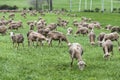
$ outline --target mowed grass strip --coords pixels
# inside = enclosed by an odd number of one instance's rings
[[[28,13],[26,19],[20,16],[20,13],[16,13],[15,19],[13,20],[18,21],[20,21],[19,20],[23,22],[23,30],[21,27],[18,31],[14,30],[12,31],[16,33],[21,33],[24,35],[25,39],[24,44],[26,45],[23,47],[21,46],[17,49],[13,47],[9,34],[10,30],[8,30],[7,34],[4,36],[0,35],[0,79],[3,80],[51,80],[55,79],[56,80],[110,80],[119,79],[120,75],[120,68],[119,70],[120,62],[119,64],[120,56],[117,44],[116,42],[112,42],[114,43],[114,54],[111,59],[107,61],[103,59],[103,53],[102,48],[96,45],[92,47],[89,43],[88,35],[84,36],[80,35],[81,36],[74,37],[74,35],[67,36],[68,40],[71,42],[77,42],[81,44],[84,50],[83,60],[86,62],[87,66],[85,70],[81,71],[78,69],[77,62],[75,59],[72,70],[70,67],[70,63],[71,61],[70,56],[68,52],[68,47],[66,43],[64,42],[63,41],[61,46],[58,46],[58,42],[57,41],[53,41],[53,46],[51,47],[50,48],[46,42],[44,46],[37,46],[39,47],[32,46],[28,47],[26,33],[28,32],[29,28],[29,27],[26,23],[28,22],[26,21],[31,21],[38,20],[39,17],[42,17],[38,14],[37,16],[30,16]],[[92,20],[96,20],[100,22],[101,23],[103,28],[108,24],[115,25],[120,25],[120,21],[119,14],[99,13],[74,13],[78,15],[78,17],[72,17],[66,16],[66,12],[64,15],[58,15],[51,13],[46,13],[46,16],[42,16],[47,22],[48,24],[53,22],[57,23],[57,18],[60,17],[64,19],[69,21],[69,26],[68,24],[67,28],[60,27],[59,26],[57,30],[62,32],[66,35],[66,29],[71,26],[74,30],[74,34],[77,29],[77,28],[72,25],[73,20],[75,19],[79,21],[80,21],[82,16],[84,16],[92,18]],[[104,32],[108,33],[111,31],[107,31],[104,29],[95,29],[95,32],[98,37],[99,32]],[[9,13],[4,14],[0,12],[0,17],[5,16],[7,21]]]

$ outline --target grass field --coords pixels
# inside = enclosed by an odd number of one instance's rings
[[[8,31],[7,35],[4,36],[0,35],[0,79],[3,80],[115,80],[120,78],[120,68],[119,70],[120,62],[119,64],[120,56],[120,52],[118,51],[118,47],[115,41],[114,44],[114,54],[111,59],[107,61],[103,59],[103,53],[102,48],[96,45],[92,47],[89,43],[89,40],[87,36],[79,36],[75,37],[72,35],[67,37],[70,42],[77,42],[81,44],[84,50],[83,60],[86,62],[87,66],[84,71],[80,71],[78,68],[76,59],[74,62],[74,66],[72,70],[71,71],[70,64],[70,57],[68,52],[68,48],[67,44],[63,42],[62,46],[58,46],[56,41],[53,41],[53,47],[49,47],[47,43],[46,42],[44,46],[35,47],[31,46],[32,47],[28,47],[26,35],[27,31],[28,33],[29,28],[26,22],[29,21],[37,20],[40,16],[41,15],[33,16],[33,17],[28,14],[26,19],[20,16],[20,13],[16,13],[15,20],[16,21],[22,20],[24,26],[23,30],[22,28],[17,31],[13,30],[16,33],[22,33],[25,38],[25,42],[24,40],[25,45],[24,47],[20,46],[18,50],[12,46],[12,45],[9,34],[10,30]],[[75,33],[76,29],[72,24],[72,21],[75,19],[79,21],[80,21],[82,16],[90,17],[94,20],[95,20],[99,21],[102,25],[104,28],[107,24],[116,25],[120,26],[120,21],[119,14],[115,13],[111,14],[107,13],[84,13],[80,12],[82,13],[75,13],[79,16],[77,17],[71,17],[64,15],[58,15],[51,13],[47,13],[45,14],[47,15],[42,17],[47,21],[48,24],[52,22],[56,22],[56,21],[58,17],[62,17],[64,19],[69,21],[69,25],[66,27],[73,27]],[[100,32],[104,32],[108,33],[110,32],[103,29],[104,30],[95,29],[95,33],[98,35]],[[63,27],[58,27],[58,31],[60,31],[66,34],[66,29],[62,28]],[[9,13],[3,14],[5,13],[0,13],[1,18],[4,14],[6,17],[10,14]]]
[[[31,6],[30,3],[31,0],[19,0],[21,1],[17,0],[0,0],[0,5],[5,4],[12,5],[16,5],[20,8],[18,9],[22,9],[26,7],[27,8]],[[59,0],[61,1],[57,0],[53,0],[53,9],[62,9],[63,8],[68,10],[69,12],[70,8],[70,0]],[[96,10],[94,9],[97,8],[101,9],[101,0],[92,0],[93,2],[92,10]],[[79,9],[79,0],[74,0],[76,1],[72,0],[72,11],[78,11]],[[111,3],[110,0],[104,0],[104,7],[106,10],[106,11],[110,12]],[[118,8],[116,9],[120,8],[120,1],[116,0],[113,0],[113,8]],[[81,6],[81,10],[84,11],[85,9],[85,0],[82,0]],[[91,9],[90,8],[90,0],[87,0],[87,10]]]
[[[87,66],[83,71],[78,70],[77,62],[78,61],[74,60],[74,64],[72,70],[71,70],[70,66],[70,62],[71,60],[68,52],[68,48],[67,44],[63,42],[62,46],[58,46],[58,42],[54,41],[53,42],[53,47],[49,47],[47,43],[46,42],[44,46],[33,47],[35,46],[28,47],[26,33],[28,32],[29,28],[27,24],[26,25],[27,21],[32,21],[36,20],[40,17],[39,13],[37,16],[30,16],[28,13],[26,19],[20,16],[20,13],[16,13],[15,19],[13,20],[17,21],[21,20],[23,23],[23,30],[21,27],[18,31],[14,30],[13,31],[13,32],[18,33],[22,33],[25,38],[25,42],[24,40],[25,45],[24,47],[20,46],[17,50],[16,48],[12,46],[12,43],[9,34],[10,30],[8,30],[7,34],[3,36],[0,33],[0,80],[119,80],[120,76],[120,68],[119,70],[120,62],[120,52],[118,51],[118,47],[116,42],[112,42],[114,43],[114,54],[111,59],[107,61],[103,59],[103,53],[102,48],[96,45],[94,46],[90,46],[88,36],[79,36],[75,37],[72,35],[67,37],[70,42],[77,42],[81,44],[84,50],[83,60],[86,62]],[[72,24],[73,20],[75,19],[79,21],[80,21],[82,16],[90,17],[93,20],[99,21],[102,25],[103,28],[108,24],[119,26],[120,26],[120,14],[116,13],[111,13],[113,14],[107,13],[92,13],[76,12],[75,14],[79,15],[76,17],[72,17],[64,15],[58,15],[51,13],[47,13],[45,14],[47,15],[42,17],[47,21],[48,24],[54,22],[56,23],[58,17],[62,17],[64,19],[69,21],[69,23],[67,27],[72,27],[74,30],[74,34],[76,30],[76,29]],[[0,4],[18,5],[21,9],[25,7],[29,7],[28,0],[0,0]],[[69,0],[60,0],[59,4],[58,4],[58,0],[54,0],[56,4],[56,5],[53,6],[57,9],[59,9],[63,8],[68,5]],[[95,28],[95,32],[98,37],[99,32],[104,32],[108,33],[111,31],[107,31],[104,29],[100,30]],[[9,13],[3,14],[5,13],[0,13],[0,20],[4,14],[5,17],[6,15],[6,20],[8,20],[8,17]],[[63,27],[58,27],[58,31],[60,31],[66,34],[66,29],[62,28]],[[94,0],[92,1],[96,1],[96,4],[100,0]],[[114,5],[118,7],[120,6],[118,5]],[[75,8],[76,11],[79,8]],[[98,8],[97,4],[94,6],[97,6]],[[58,5],[60,4],[62,4],[63,5]],[[75,6],[78,7],[78,5]],[[66,8],[69,9],[69,7]],[[79,3],[74,3],[77,4]],[[97,44],[97,39],[96,42]]]

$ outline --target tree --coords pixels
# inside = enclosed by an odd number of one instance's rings
[[[49,6],[49,2],[50,4],[49,0],[30,0],[30,4],[37,10],[39,9],[42,10],[43,4],[47,3],[47,6]]]

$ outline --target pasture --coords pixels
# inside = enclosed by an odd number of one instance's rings
[[[47,24],[54,23],[52,22],[56,23],[57,22],[57,18],[60,17],[64,19],[69,21],[67,28],[60,27],[59,26],[57,30],[66,34],[66,30],[68,27],[72,27],[74,31],[72,32],[76,33],[77,28],[72,25],[73,20],[76,20],[81,21],[81,17],[84,16],[92,18],[93,21],[99,21],[102,25],[103,29],[96,29],[96,27],[94,32],[95,32],[98,37],[99,32],[103,32],[110,33],[110,31],[105,30],[104,27],[108,24],[120,26],[120,19],[119,14],[115,13],[111,14],[107,13],[84,13],[80,12],[82,13],[76,13],[79,16],[75,17],[67,16],[67,13],[57,15],[53,13],[44,13],[46,14],[45,16],[41,16],[37,12],[37,16],[30,16],[29,12],[28,14],[27,12],[27,18],[20,17],[20,13],[15,13],[15,17],[14,20],[17,21],[22,21],[23,23],[23,28],[20,28],[17,32],[16,30],[12,30],[13,32],[17,33],[21,33],[24,35],[25,39],[24,43],[25,43],[24,47],[20,46],[18,49],[14,47],[13,46],[10,38],[9,33],[11,30],[8,30],[6,35],[2,36],[1,34],[0,37],[0,79],[3,80],[110,80],[119,79],[120,77],[120,68],[119,70],[120,62],[120,52],[118,51],[118,47],[116,42],[112,42],[114,43],[114,54],[111,59],[112,60],[105,60],[103,57],[103,52],[102,48],[97,45],[92,46],[91,44],[90,46],[89,40],[87,35],[83,36],[82,35],[75,37],[74,36],[74,35],[67,36],[67,37],[70,42],[77,42],[81,44],[84,50],[83,59],[86,62],[87,66],[83,71],[78,70],[77,62],[78,61],[74,60],[74,64],[72,70],[70,67],[70,60],[71,62],[70,56],[68,52],[68,47],[66,43],[62,42],[62,46],[58,46],[58,42],[57,41],[53,41],[53,46],[51,47],[50,48],[46,42],[43,46],[37,46],[39,47],[32,46],[28,47],[27,39],[27,35],[26,35],[29,29],[29,26],[27,25],[27,21],[31,21],[38,20],[39,16],[46,20]],[[9,20],[8,15],[11,13],[0,13],[0,18],[2,18],[2,16],[6,16],[6,20]],[[97,43],[97,38],[96,40],[96,45]],[[34,30],[36,31],[36,27]],[[75,14],[74,13],[70,13],[73,14]]]
[[[13,6],[15,5],[19,7],[19,9],[23,10],[21,9],[26,8],[32,7],[34,6],[30,4],[30,1],[32,0],[19,0],[21,1],[15,0],[0,0],[0,5],[4,5],[5,4]],[[58,1],[60,0],[54,0],[53,3],[53,8],[54,10],[59,9],[60,11],[63,7],[63,9],[67,9],[69,12],[70,8],[70,0],[64,0]],[[76,1],[72,0],[71,0],[72,2],[72,8],[71,6],[72,11],[79,11],[79,5],[80,1],[79,3],[80,0],[75,0]],[[93,1],[92,6],[92,10],[95,10],[95,8],[99,8],[101,11],[101,7],[102,3],[101,5],[101,0],[91,0]],[[110,0],[104,0],[104,7],[106,12],[110,12],[111,7],[111,3]],[[120,7],[120,1],[116,0],[113,0],[113,8],[119,9]],[[81,4],[81,11],[84,11],[85,9],[85,0],[81,0],[82,1]],[[87,0],[87,3],[86,10],[89,10],[90,8],[90,0]],[[43,7],[48,4],[46,2],[45,4],[44,2]]]

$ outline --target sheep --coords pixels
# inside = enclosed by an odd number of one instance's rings
[[[48,42],[49,46],[51,45],[52,47],[52,40],[58,40],[59,41],[58,45],[61,44],[61,41],[65,41],[68,45],[69,42],[64,34],[60,32],[54,31],[50,31],[47,36],[48,36],[49,40],[49,44]]]
[[[50,30],[49,28],[44,28],[42,29],[38,29],[37,32],[45,36],[46,38]]]
[[[109,24],[104,28],[107,30],[111,30],[113,26]]]
[[[67,35],[73,34],[73,30],[70,26],[67,30]]]
[[[101,32],[97,38],[98,42],[98,43],[101,47],[102,43],[104,36],[106,33],[102,32]]]
[[[46,27],[50,29],[51,31],[57,29],[57,24],[53,23],[50,24],[46,26]]]
[[[88,28],[84,27],[80,27],[76,32],[76,36],[78,34],[83,34],[83,37],[86,33],[87,35],[89,31]]]
[[[109,39],[107,40],[106,41],[102,43],[103,53],[104,51],[104,56],[102,56],[106,59],[109,59],[110,53],[111,51],[113,56],[113,44],[111,40]]]
[[[80,70],[83,70],[85,68],[86,64],[82,59],[83,51],[83,50],[82,46],[78,43],[70,43],[68,44],[69,48],[69,53],[72,61],[71,62],[71,66],[72,68],[74,58],[76,58],[78,61],[78,66]]]
[[[95,45],[95,40],[96,36],[94,32],[93,31],[92,29],[91,32],[88,34],[91,45]]]
[[[10,36],[12,40],[13,44],[14,47],[14,43],[17,43],[18,44],[17,49],[19,45],[21,42],[24,47],[24,43],[22,42],[24,42],[24,38],[22,34],[15,34],[12,32],[10,32]]]
[[[2,35],[6,34],[7,28],[3,25],[1,26],[0,27],[0,32]]]
[[[31,32],[30,30],[27,34],[28,42],[28,46],[30,46],[32,44],[30,43],[36,41],[37,43],[36,47],[37,45],[38,47],[38,43],[39,41],[41,45],[43,45],[42,41],[45,40],[47,41],[47,38],[43,35],[37,32],[35,32],[31,30]]]
[[[119,34],[116,32],[112,32],[114,33],[105,34],[103,40],[104,41],[105,41],[109,39],[112,41],[117,41],[118,42],[118,46],[119,44],[118,38],[119,40]]]
[[[14,12],[13,14],[12,12],[10,15],[9,13],[9,18],[14,18],[15,16]]]
[[[120,33],[120,27],[119,26],[115,26],[111,28],[111,32],[116,32]]]

